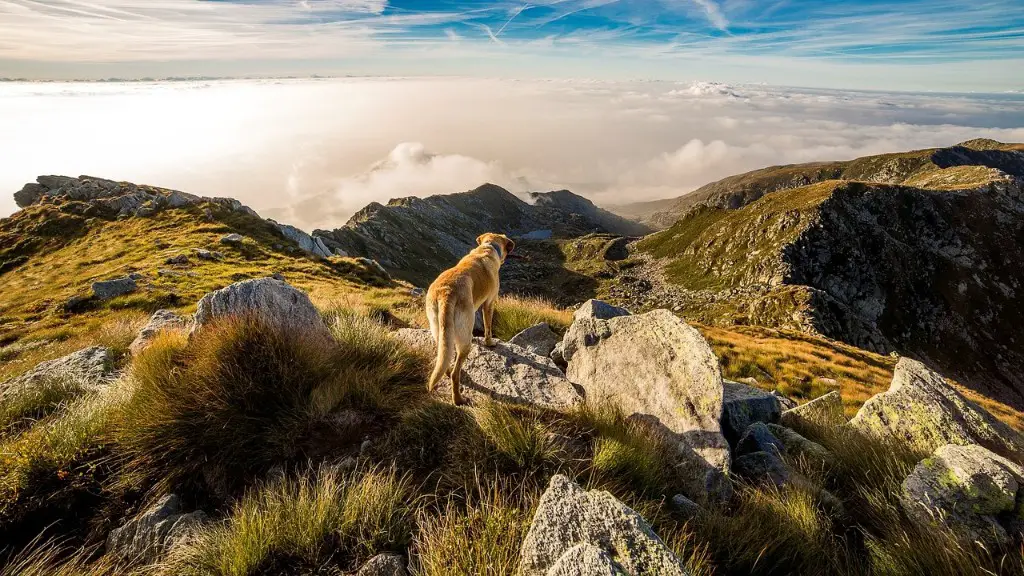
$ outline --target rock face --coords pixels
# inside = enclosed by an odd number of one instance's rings
[[[43,384],[49,381],[59,380],[66,381],[70,384],[86,387],[95,387],[105,384],[112,373],[112,360],[108,349],[103,347],[89,347],[60,358],[43,362],[21,375],[0,383],[0,399],[15,391]]]
[[[572,384],[549,358],[536,355],[523,348],[510,343],[499,342],[492,348],[483,347],[482,339],[476,339],[463,366],[462,383],[462,394],[472,402],[484,397],[507,402],[536,405],[563,411],[582,402],[582,396]],[[427,351],[432,355],[436,354],[436,346],[428,329],[400,329],[395,334],[400,338]],[[439,389],[442,394],[450,394],[450,380],[444,378]]]
[[[107,300],[136,291],[138,287],[135,280],[128,277],[113,280],[94,282],[92,286],[93,295],[100,300]]]
[[[207,515],[201,511],[186,514],[182,512],[180,500],[172,494],[164,497],[151,508],[109,534],[106,544],[107,552],[121,559],[133,562],[151,563],[157,560],[175,544],[188,536],[193,529],[207,521]]]
[[[186,326],[186,320],[170,310],[158,310],[151,317],[147,324],[142,328],[137,336],[130,346],[130,350],[133,355],[137,354],[147,346],[161,331],[169,329],[182,328]]]
[[[827,427],[835,426],[844,422],[842,398],[838,391],[833,391],[823,395],[804,404],[790,409],[783,412],[780,419],[781,423],[789,427],[804,425]]]
[[[984,542],[990,549],[1024,539],[1024,468],[977,445],[946,445],[937,449],[932,456],[919,463],[904,482],[901,503],[908,514],[924,523],[938,522],[945,525],[966,542]]]
[[[476,245],[475,238],[486,232],[502,233],[514,238],[538,230],[551,230],[556,237],[576,236],[591,232],[608,232],[627,235],[642,233],[648,229],[595,207],[589,201],[567,192],[559,194],[560,198],[548,200],[548,194],[538,194],[533,204],[527,203],[510,192],[494,184],[487,184],[468,192],[422,198],[396,198],[384,205],[374,202],[356,214],[341,228],[332,231],[316,230],[312,236],[321,239],[332,250],[340,249],[351,255],[375,259],[394,276],[420,286],[427,286],[443,270],[453,265]],[[579,202],[572,202],[569,197],[579,198]]]
[[[929,369],[921,363],[907,358],[901,358],[895,369],[893,381],[888,391],[874,396],[865,403],[850,423],[853,427],[866,434],[883,437],[893,437],[915,448],[929,452],[945,444],[966,445],[977,444],[1018,461],[1024,459],[1024,437],[963,396],[949,385],[942,376]]]
[[[318,336],[329,338],[330,334],[319,313],[305,293],[281,281],[270,278],[263,278],[243,281],[214,292],[206,294],[199,302],[195,316],[194,331],[218,317],[246,314],[255,314],[269,323],[284,327],[306,331]]]
[[[723,433],[730,443],[735,443],[748,427],[755,422],[768,423],[778,422],[781,414],[781,405],[777,397],[767,392],[736,382],[723,380],[724,390],[722,416],[721,420]]]
[[[667,548],[641,516],[604,491],[585,491],[563,475],[555,475],[541,499],[530,528],[521,546],[521,567],[523,576],[622,574],[633,576],[653,574],[668,576],[683,576],[688,574],[680,560]]]
[[[559,336],[553,331],[549,325],[545,322],[526,329],[512,337],[509,341],[510,344],[519,346],[534,354],[548,358],[560,340]]]
[[[297,243],[301,249],[314,255],[326,258],[332,256],[333,252],[327,247],[321,238],[313,236],[293,226],[278,223],[272,220],[267,220],[272,224],[287,238]]]
[[[620,316],[605,320],[579,316],[568,330],[563,341],[563,356],[568,363],[566,374],[570,381],[584,387],[588,398],[619,404],[627,414],[639,414],[680,445],[680,454],[689,464],[705,470],[706,475],[728,471],[728,445],[721,428],[723,385],[717,358],[699,332],[666,310],[656,310],[642,315]],[[694,481],[710,485],[714,478],[708,476]]]
[[[386,553],[376,555],[368,561],[361,567],[356,576],[407,576],[407,572],[405,566],[405,560],[401,555],[395,554]]]

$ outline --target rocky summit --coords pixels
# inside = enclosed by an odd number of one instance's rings
[[[456,194],[369,205],[338,230],[309,233],[265,218],[236,201],[90,177],[42,176],[15,194],[20,209],[0,226],[0,574],[252,576],[321,574],[373,576],[926,575],[1010,576],[1024,573],[1024,425],[1019,293],[1024,276],[1021,146],[978,140],[953,147],[834,163],[766,169],[707,186],[660,233],[612,214],[565,190],[518,197],[494,185]],[[450,376],[427,390],[438,349],[424,310],[425,286],[487,230],[510,234],[523,258],[502,265],[491,347],[474,337],[460,373],[466,405],[452,406]]]

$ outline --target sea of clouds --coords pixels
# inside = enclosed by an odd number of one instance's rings
[[[515,192],[567,188],[609,206],[678,196],[719,178],[768,165],[851,158],[871,154],[947,145],[978,137],[1024,142],[1024,95],[1011,93],[990,95],[851,92],[696,82],[613,82],[462,79],[348,78],[344,79],[126,83],[1,83],[0,93],[0,216],[16,210],[11,194],[39,174],[91,175],[239,199],[264,215],[308,229],[338,227],[367,203],[398,197],[458,192],[492,181]]]

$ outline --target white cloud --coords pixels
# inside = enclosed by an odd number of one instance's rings
[[[719,178],[768,165],[849,158],[879,153],[947,145],[978,137],[1024,142],[1024,99],[1019,95],[958,95],[831,91],[698,83],[378,78],[307,81],[225,81],[196,83],[0,84],[0,125],[6,129],[0,148],[0,215],[15,210],[11,194],[40,174],[88,174],[176,188],[200,194],[236,197],[265,215],[306,228],[335,228],[370,201],[464,191],[490,181],[516,192],[568,188],[606,205],[678,196]]]
[[[714,0],[693,0],[705,13],[709,21],[717,28],[723,31],[727,30],[729,23],[719,7]]]

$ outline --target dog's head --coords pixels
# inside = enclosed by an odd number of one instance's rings
[[[481,246],[489,244],[493,246],[497,251],[502,263],[515,247],[515,243],[504,234],[486,233],[481,235],[477,239],[477,243]]]

